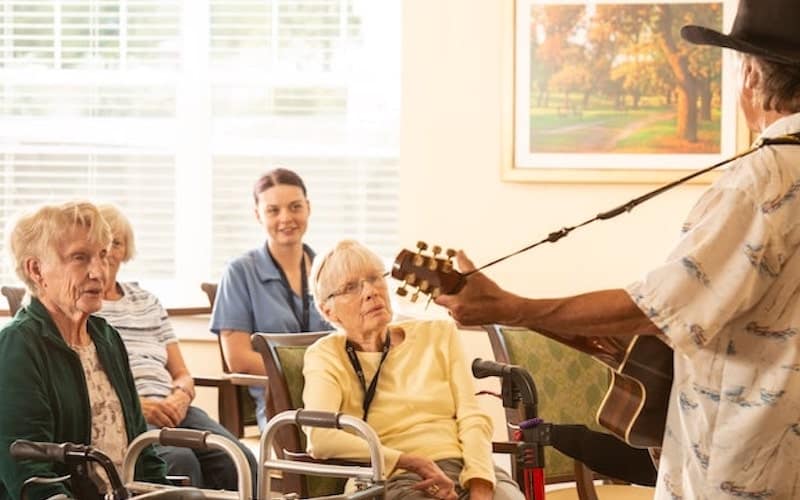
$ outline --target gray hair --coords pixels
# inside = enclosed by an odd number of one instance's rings
[[[741,54],[743,64],[750,63],[754,71],[758,72],[760,77],[755,92],[755,97],[758,103],[764,111],[775,111],[779,113],[793,113],[800,112],[800,66],[784,64],[771,61],[748,54]]]
[[[133,258],[136,252],[134,233],[130,222],[126,216],[115,206],[111,204],[100,204],[97,207],[103,218],[109,225],[113,236],[118,238],[124,240],[126,247],[126,252],[121,262],[127,262]]]
[[[28,275],[25,268],[26,261],[32,258],[40,259],[49,258],[55,254],[57,245],[63,242],[68,232],[77,227],[87,228],[89,241],[93,243],[97,242],[106,247],[112,242],[111,230],[94,204],[83,201],[73,201],[58,205],[43,205],[34,212],[21,215],[13,225],[9,235],[8,247],[15,266],[15,271],[33,296],[37,296],[36,284]]]
[[[379,256],[362,244],[354,240],[348,239],[339,242],[332,248],[323,254],[316,256],[310,275],[311,281],[310,286],[317,308],[325,315],[322,307],[327,301],[344,279],[366,269],[383,270],[383,263]]]

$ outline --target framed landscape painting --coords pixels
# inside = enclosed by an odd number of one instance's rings
[[[739,125],[736,101],[734,55],[718,48],[688,44],[680,36],[681,25],[698,23],[727,33],[735,13],[736,1],[663,0],[657,4],[624,0],[585,2],[553,0],[514,0],[513,107],[513,158],[504,169],[504,179],[561,182],[659,182],[675,179],[686,171],[708,166],[734,154],[749,135]]]

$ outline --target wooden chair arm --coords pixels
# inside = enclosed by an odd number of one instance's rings
[[[195,386],[206,387],[221,387],[225,385],[230,385],[231,381],[218,376],[193,376]]]
[[[196,386],[211,387],[221,387],[227,385],[254,386],[268,386],[268,377],[263,375],[254,375],[242,373],[225,373],[219,376],[193,376],[194,382]]]
[[[238,387],[233,378],[224,375],[222,376],[193,376],[195,387],[213,387],[217,388],[217,398],[218,420],[221,425],[231,432],[234,436],[241,437],[243,434],[243,429],[242,418],[240,414],[237,391]]]
[[[255,375],[235,372],[233,373],[226,373],[222,375],[222,379],[228,380],[235,385],[248,386],[262,386],[266,388],[268,386],[269,378],[264,375]]]

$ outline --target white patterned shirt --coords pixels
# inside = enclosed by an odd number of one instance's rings
[[[91,446],[107,455],[115,465],[117,472],[121,472],[125,450],[128,444],[128,438],[120,400],[100,362],[94,343],[90,342],[85,346],[71,346],[74,351],[79,355],[85,376],[91,411]],[[110,484],[106,474],[99,465],[95,464],[91,470],[91,478],[102,491],[107,489]]]
[[[665,263],[628,288],[628,293],[667,337],[674,347],[674,378],[657,487],[656,499],[800,499],[800,290],[800,145],[767,146],[733,163],[696,204],[684,225],[682,238]],[[800,113],[777,120],[762,134],[765,138],[800,131]]]

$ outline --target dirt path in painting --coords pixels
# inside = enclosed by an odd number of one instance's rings
[[[612,152],[620,141],[630,136],[653,123],[676,117],[676,111],[670,111],[650,116],[633,121],[620,130],[614,130],[605,126],[606,120],[598,120],[552,129],[541,133],[549,135],[555,135],[572,134],[581,136],[581,146],[579,152]]]
[[[674,111],[667,112],[641,119],[631,123],[621,130],[610,140],[606,143],[604,151],[609,151],[615,149],[618,143],[642,129],[647,127],[653,123],[670,119],[676,117],[676,112]]]

